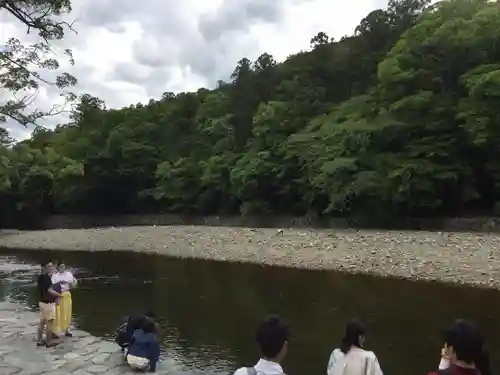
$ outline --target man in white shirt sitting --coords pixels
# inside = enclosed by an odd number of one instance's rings
[[[268,317],[262,322],[259,325],[256,332],[256,340],[261,351],[262,357],[254,367],[244,367],[237,370],[233,375],[285,375],[280,364],[286,355],[290,333],[289,332],[289,327],[281,317],[273,315]]]

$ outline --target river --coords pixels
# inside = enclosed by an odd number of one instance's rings
[[[179,374],[193,375],[228,374],[239,366],[253,364],[258,356],[254,338],[254,328],[259,319],[269,313],[279,313],[289,321],[293,335],[284,367],[288,375],[323,375],[330,352],[340,340],[344,322],[351,317],[358,317],[364,320],[369,328],[367,346],[376,353],[386,374],[423,375],[438,365],[442,329],[455,317],[473,318],[485,331],[495,368],[500,368],[500,351],[492,350],[500,347],[500,291],[444,284],[345,274],[327,271],[313,271],[201,260],[169,258],[162,256],[120,252],[102,252],[98,253],[21,251],[0,251],[0,298],[34,306],[36,302],[34,278],[42,260],[63,258],[80,280],[80,285],[73,293],[75,322],[83,330],[110,339],[121,318],[131,312],[147,309],[155,311],[161,318],[163,346],[166,354],[179,364]]]

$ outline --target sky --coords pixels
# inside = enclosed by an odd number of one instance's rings
[[[253,61],[265,51],[281,61],[291,54],[309,49],[310,39],[320,31],[326,32],[329,36],[338,39],[345,35],[351,35],[361,19],[374,9],[386,7],[387,0],[354,0],[348,1],[328,0],[195,0],[72,0],[73,11],[64,18],[74,22],[73,26],[78,33],[68,32],[63,41],[56,44],[54,51],[60,56],[61,69],[73,74],[79,81],[73,91],[77,94],[88,93],[105,101],[108,107],[117,108],[140,102],[147,103],[151,98],[159,99],[164,92],[194,91],[201,87],[213,87],[218,80],[228,78],[241,58],[246,57]],[[36,41],[35,36],[26,34],[26,28],[5,11],[0,9],[0,44],[11,37],[16,37],[25,43]],[[58,91],[49,86],[41,88],[34,104],[37,108],[48,109],[60,100]],[[11,121],[5,124],[12,136],[19,140],[29,137],[31,130]],[[65,122],[65,115],[46,118],[42,124],[48,127]],[[71,66],[59,51],[69,47],[73,52],[75,65]]]

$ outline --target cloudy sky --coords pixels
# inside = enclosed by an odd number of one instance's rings
[[[279,61],[302,49],[308,49],[310,38],[322,30],[335,39],[352,32],[361,19],[374,9],[386,6],[387,1],[381,0],[246,0],[73,0],[73,11],[69,16],[79,34],[69,33],[60,47],[72,49],[76,61],[75,66],[67,69],[80,80],[75,93],[89,93],[105,100],[108,107],[119,107],[160,97],[166,91],[178,92],[213,86],[218,79],[227,79],[239,59],[246,57],[253,60],[266,51]],[[0,9],[0,42],[14,36],[27,42],[26,29]],[[37,108],[49,108],[57,99],[57,91],[49,88],[40,90],[36,104]],[[12,135],[18,138],[29,136],[30,131],[17,124],[7,123]],[[51,118],[46,124],[51,125],[62,120]]]

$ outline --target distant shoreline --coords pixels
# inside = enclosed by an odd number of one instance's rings
[[[133,227],[86,229],[60,229],[41,231],[0,231],[0,248],[87,251],[131,251],[160,254],[168,256],[243,262],[310,269],[333,270],[352,273],[365,273],[419,280],[432,280],[480,286],[500,289],[500,234],[474,233],[354,230],[260,229],[229,227],[191,226],[139,226]]]
[[[52,215],[31,220],[27,218],[16,225],[12,224],[9,228],[32,230],[67,229],[143,226],[183,226],[198,225],[216,227],[271,228],[283,228],[314,229],[318,230],[329,229],[349,230],[353,228],[375,230],[399,230],[461,232],[493,232],[500,233],[500,217],[490,216],[448,217],[424,218],[400,217],[375,218],[371,217],[320,217],[313,215],[298,216],[288,215],[213,215],[203,216],[197,215],[171,214],[137,214],[115,215],[80,215],[76,214],[60,215]]]

